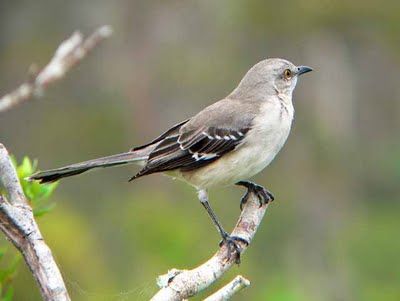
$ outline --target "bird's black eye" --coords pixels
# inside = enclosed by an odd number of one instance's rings
[[[292,76],[292,71],[289,69],[285,69],[283,74],[285,79],[290,79]]]

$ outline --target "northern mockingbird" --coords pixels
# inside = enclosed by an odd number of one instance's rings
[[[284,59],[274,58],[264,60],[253,66],[246,74],[232,93],[225,98],[205,108],[196,115],[177,124],[149,143],[132,149],[128,152],[92,160],[34,174],[29,178],[44,183],[79,174],[94,168],[115,166],[135,162],[143,167],[130,181],[152,173],[163,172],[183,180],[196,188],[200,202],[204,206],[222,238],[221,243],[228,244],[228,253],[235,251],[239,260],[241,251],[236,241],[244,239],[231,236],[224,230],[210,206],[206,189],[214,186],[235,184],[245,186],[248,190],[241,202],[241,206],[246,202],[249,192],[254,192],[259,197],[260,205],[273,200],[272,194],[263,187],[246,180],[263,170],[273,159],[282,147],[289,135],[294,113],[292,101],[292,94],[300,75],[313,70],[309,67],[295,65]]]

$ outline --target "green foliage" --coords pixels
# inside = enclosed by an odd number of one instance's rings
[[[31,160],[25,156],[19,166],[14,158],[12,158],[15,167],[22,186],[23,190],[33,209],[35,217],[41,216],[49,211],[55,207],[55,203],[49,203],[48,199],[55,189],[59,183],[41,184],[35,181],[29,181],[25,179],[34,173],[37,169],[37,160]]]
[[[25,195],[30,203],[33,210],[34,216],[38,217],[50,211],[56,204],[48,202],[48,199],[54,191],[57,186],[57,183],[47,184],[44,185],[37,182],[31,182],[25,179],[37,170],[37,160],[33,161],[27,157],[24,157],[20,165],[14,157],[10,157],[16,169],[17,173],[19,179]],[[12,284],[13,280],[16,276],[18,267],[21,260],[20,254],[14,250],[7,251],[7,247],[0,247],[0,301],[12,301],[14,294],[14,290]],[[0,191],[0,193],[4,193],[4,191]]]

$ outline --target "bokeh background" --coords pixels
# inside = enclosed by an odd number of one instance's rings
[[[48,61],[59,43],[77,29],[90,34],[98,25],[111,24],[115,34],[64,79],[49,89],[43,99],[25,104],[0,115],[0,139],[19,160],[25,155],[39,159],[39,168],[44,169],[123,151],[149,140],[171,125],[192,115],[205,106],[227,95],[251,66],[265,57],[284,57],[296,63],[312,66],[316,71],[302,77],[295,92],[296,116],[290,138],[276,161],[255,179],[275,193],[276,198],[240,267],[233,268],[209,293],[239,273],[251,279],[251,287],[241,292],[234,300],[314,301],[321,300],[400,300],[400,202],[400,137],[400,2],[395,0],[311,1],[76,1],[47,1],[0,1],[0,93],[4,94],[16,87],[26,76],[28,67],[34,62],[42,67]],[[194,267],[215,252],[219,237],[190,187],[159,175],[152,175],[129,184],[126,180],[138,170],[133,166],[99,171],[64,180],[51,199],[58,204],[52,212],[39,219],[40,226],[59,263],[73,300],[148,300],[156,290],[155,277],[173,267]],[[239,200],[243,191],[237,187],[211,191],[211,202],[227,229],[231,229],[239,213]],[[15,282],[15,300],[40,300],[38,289],[26,267],[22,264]]]

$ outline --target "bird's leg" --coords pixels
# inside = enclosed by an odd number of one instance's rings
[[[222,240],[219,245],[227,244],[227,252],[228,252],[227,256],[229,260],[231,258],[232,252],[236,252],[236,259],[235,261],[238,265],[240,262],[240,256],[242,249],[238,243],[237,245],[237,241],[241,241],[248,245],[249,243],[248,241],[240,237],[235,236],[231,236],[225,231],[211,207],[208,200],[208,195],[206,190],[198,190],[198,196],[201,203],[206,210],[208,214],[212,220],[222,238]]]
[[[250,193],[253,193],[258,197],[259,201],[260,207],[265,204],[268,204],[269,202],[274,200],[274,197],[272,193],[262,186],[259,185],[249,181],[240,181],[235,184],[237,185],[246,187],[247,189],[246,193],[244,195],[241,200],[240,207],[241,211],[243,208],[243,206],[247,201]]]

